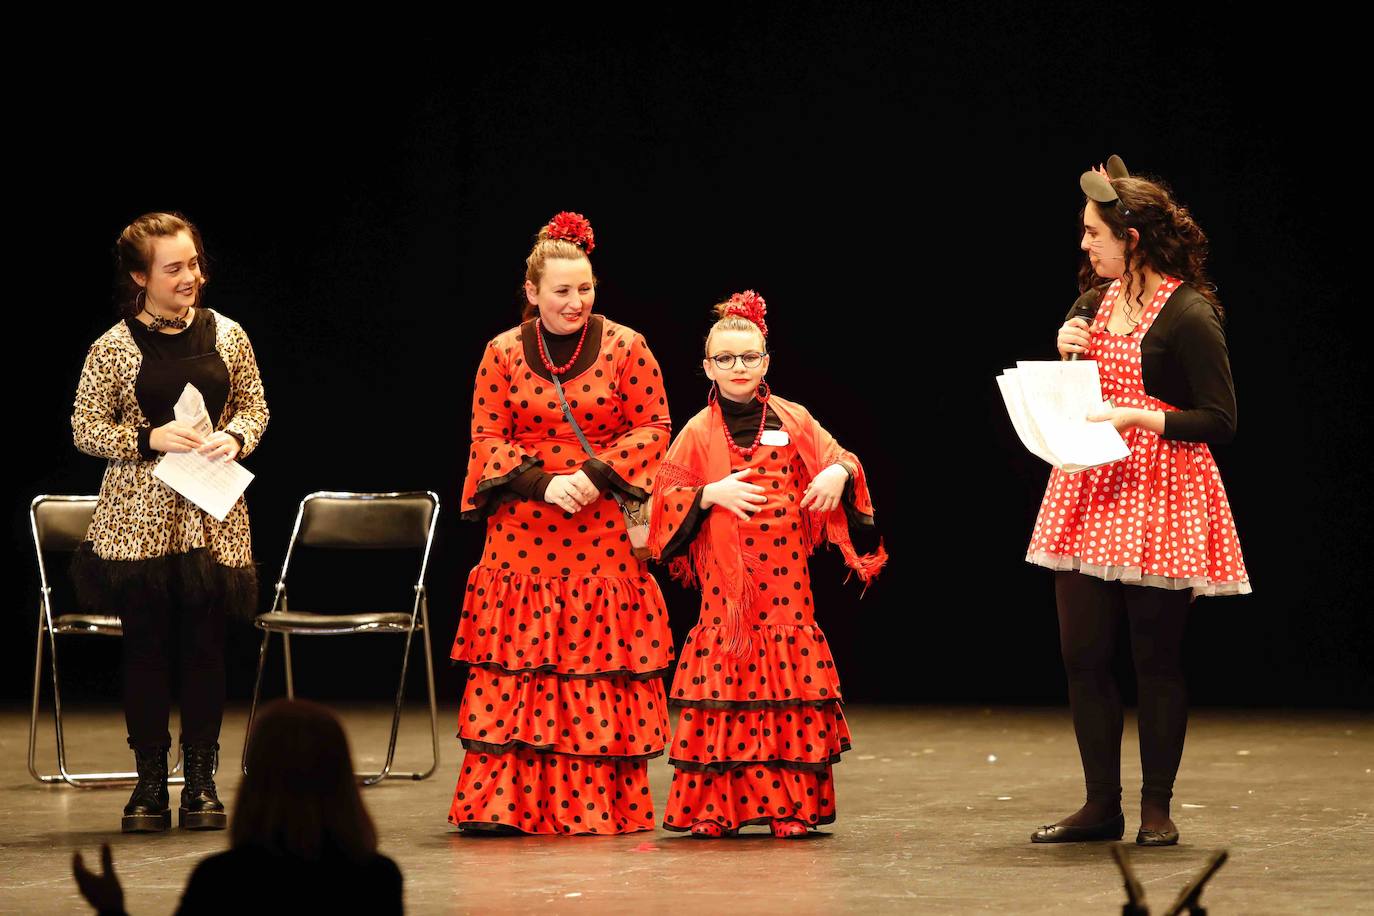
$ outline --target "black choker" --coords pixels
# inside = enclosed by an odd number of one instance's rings
[[[147,326],[152,332],[157,332],[165,328],[171,328],[181,330],[185,329],[188,325],[186,318],[174,318],[170,319],[156,315],[146,309],[143,310],[151,316],[152,320]],[[189,314],[189,308],[186,314]]]

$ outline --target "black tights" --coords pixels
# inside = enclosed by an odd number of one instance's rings
[[[225,700],[225,644],[226,614],[220,601],[194,606],[163,593],[145,595],[145,599],[122,610],[124,707],[130,746],[146,748],[169,747],[170,679],[174,651],[180,671],[182,743],[191,744],[217,742],[220,731]]]
[[[1085,776],[1087,801],[1083,820],[1104,819],[1121,809],[1120,750],[1123,726],[1122,706],[1112,664],[1123,619],[1128,623],[1139,695],[1138,728],[1143,779],[1142,810],[1148,820],[1168,819],[1169,803],[1183,748],[1187,721],[1187,697],[1181,662],[1182,644],[1191,597],[1190,589],[1172,590],[1110,582],[1075,572],[1058,572],[1055,578],[1061,649],[1066,670],[1073,721]]]

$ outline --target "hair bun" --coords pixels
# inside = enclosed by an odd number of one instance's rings
[[[736,316],[746,319],[757,325],[766,339],[768,333],[765,317],[767,308],[765,298],[752,290],[747,290],[732,295],[720,311],[721,317]]]
[[[595,248],[593,229],[589,221],[581,214],[569,211],[564,211],[555,215],[540,233],[541,238],[558,239],[572,242],[588,254]]]

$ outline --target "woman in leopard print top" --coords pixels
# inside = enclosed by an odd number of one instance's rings
[[[74,558],[73,571],[79,599],[86,607],[121,616],[124,628],[124,712],[141,779],[124,817],[124,830],[164,830],[170,822],[166,790],[166,754],[169,748],[170,671],[174,658],[181,670],[181,726],[187,772],[180,813],[183,826],[224,827],[224,814],[211,779],[225,695],[224,648],[226,614],[253,614],[258,594],[246,506],[241,497],[221,523],[152,476],[161,453],[195,450],[230,461],[254,451],[269,419],[262,384],[249,340],[240,324],[198,305],[205,280],[203,247],[197,229],[179,215],[153,212],[125,228],[117,244],[123,319],[92,344],[81,373],[72,416],[73,440],[81,451],[108,461],[87,539]],[[202,392],[216,431],[207,437],[174,420],[173,405],[188,382]]]

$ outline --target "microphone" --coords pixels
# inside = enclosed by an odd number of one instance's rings
[[[1081,318],[1091,326],[1096,314],[1097,306],[1090,303],[1083,303],[1075,308],[1070,315],[1068,320],[1075,318]],[[1066,355],[1068,361],[1077,361],[1081,354],[1077,353],[1070,353]]]

